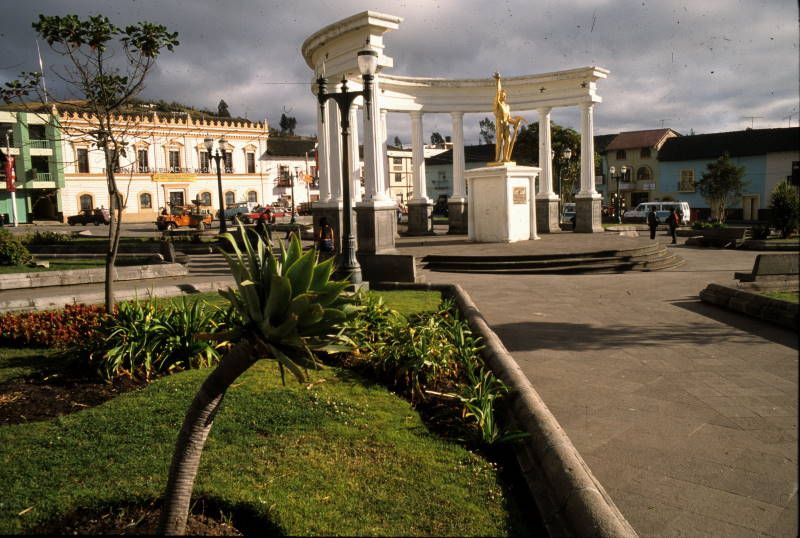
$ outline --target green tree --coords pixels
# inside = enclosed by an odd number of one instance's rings
[[[297,123],[296,118],[288,116],[284,113],[282,113],[279,124],[280,128],[280,135],[294,135],[294,131]]]
[[[707,170],[702,175],[701,179],[697,184],[697,189],[709,205],[713,215],[717,216],[720,222],[725,222],[726,208],[740,198],[745,185],[743,178],[745,173],[745,168],[738,166],[731,162],[727,153],[707,165]]]
[[[553,172],[554,190],[559,193],[559,176],[561,180],[561,191],[564,195],[564,201],[572,201],[575,182],[580,176],[580,153],[581,145],[580,134],[573,129],[551,122],[551,147],[553,163]],[[539,123],[535,122],[521,128],[512,154],[515,161],[524,165],[540,165],[539,156]],[[568,160],[564,155],[565,149],[570,149],[571,156]]]
[[[430,139],[430,143],[433,145],[437,145],[445,143],[445,140],[443,136],[438,132],[433,132],[431,135]]]
[[[305,380],[304,368],[317,366],[312,350],[338,351],[337,346],[330,343],[336,324],[346,319],[346,305],[341,293],[349,283],[345,281],[330,281],[334,257],[318,264],[316,251],[312,249],[303,253],[299,237],[294,234],[287,251],[280,241],[280,256],[276,257],[269,242],[264,242],[261,236],[240,226],[240,238],[246,252],[241,252],[234,237],[229,232],[221,236],[231,243],[234,254],[230,255],[223,251],[238,288],[219,291],[230,303],[238,316],[232,331],[223,336],[233,344],[199,389],[186,414],[174,451],[159,524],[160,534],[184,535],[194,482],[203,448],[228,387],[257,361],[264,358],[277,361],[282,377],[286,368],[300,381]],[[248,232],[256,239],[252,244],[247,236]]]
[[[394,139],[393,145],[398,148],[403,149],[403,144],[399,136],[395,136]]]
[[[496,131],[494,122],[490,118],[486,117],[479,122],[480,131],[479,136],[482,143],[487,144],[493,144],[495,139]]]
[[[771,194],[769,209],[770,209],[770,224],[775,228],[780,231],[782,238],[787,238],[797,228],[800,223],[800,198],[796,187],[791,185],[789,181],[784,181],[777,185],[775,189]]]
[[[165,49],[171,51],[179,44],[176,33],[169,32],[164,26],[148,22],[141,22],[121,28],[102,15],[91,16],[82,20],[77,15],[53,16],[39,15],[39,20],[31,25],[54,52],[66,59],[67,67],[55,73],[67,86],[66,95],[83,97],[90,127],[78,133],[92,140],[104,153],[106,176],[111,215],[105,273],[105,305],[109,312],[113,306],[114,267],[118,251],[124,200],[115,175],[119,157],[125,155],[126,135],[131,125],[119,125],[117,118],[144,86],[144,82],[160,53]],[[37,94],[41,101],[63,104],[56,95],[45,91],[40,84],[42,72],[21,73],[20,79],[5,83],[0,92],[0,97],[6,102],[21,99],[32,93]]]
[[[231,117],[228,105],[225,101],[221,99],[218,104],[218,109],[217,116],[220,117],[227,118]]]

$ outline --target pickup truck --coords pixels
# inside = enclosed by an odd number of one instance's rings
[[[156,222],[158,231],[171,230],[182,227],[191,227],[203,230],[210,228],[213,219],[211,214],[206,210],[199,210],[189,207],[177,206],[173,206],[169,212],[159,215]]]
[[[236,203],[227,205],[224,211],[225,219],[234,222],[238,219],[242,219],[242,216],[246,214],[251,213],[260,205],[255,202],[238,202]],[[219,212],[217,212],[217,218],[219,218]]]

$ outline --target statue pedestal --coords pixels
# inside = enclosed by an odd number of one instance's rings
[[[532,239],[536,239],[536,223],[535,204],[531,195],[534,191],[535,181],[540,169],[533,167],[517,166],[513,163],[504,163],[497,166],[492,166],[464,171],[468,189],[469,224],[468,228],[469,238],[477,242],[513,242]]]
[[[602,200],[600,194],[589,195],[583,196],[579,194],[575,196],[576,206],[576,217],[575,232],[582,233],[594,233],[605,232],[602,223],[601,206]]]

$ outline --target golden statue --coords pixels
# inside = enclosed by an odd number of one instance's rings
[[[510,107],[506,100],[507,96],[506,92],[502,87],[499,73],[495,72],[494,77],[496,81],[496,93],[494,103],[495,124],[496,136],[496,146],[495,161],[488,164],[493,165],[499,165],[503,163],[512,163],[511,158],[513,147],[516,141],[520,126],[525,121],[523,117],[519,116],[512,117],[510,111]],[[513,134],[509,131],[513,125]]]

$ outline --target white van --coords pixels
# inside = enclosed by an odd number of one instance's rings
[[[647,215],[651,209],[655,207],[656,215],[660,223],[664,223],[673,208],[677,211],[681,218],[681,225],[689,224],[690,218],[690,208],[688,202],[682,201],[666,201],[662,202],[649,202],[641,203],[631,210],[626,211],[623,215],[623,222],[646,222]]]

